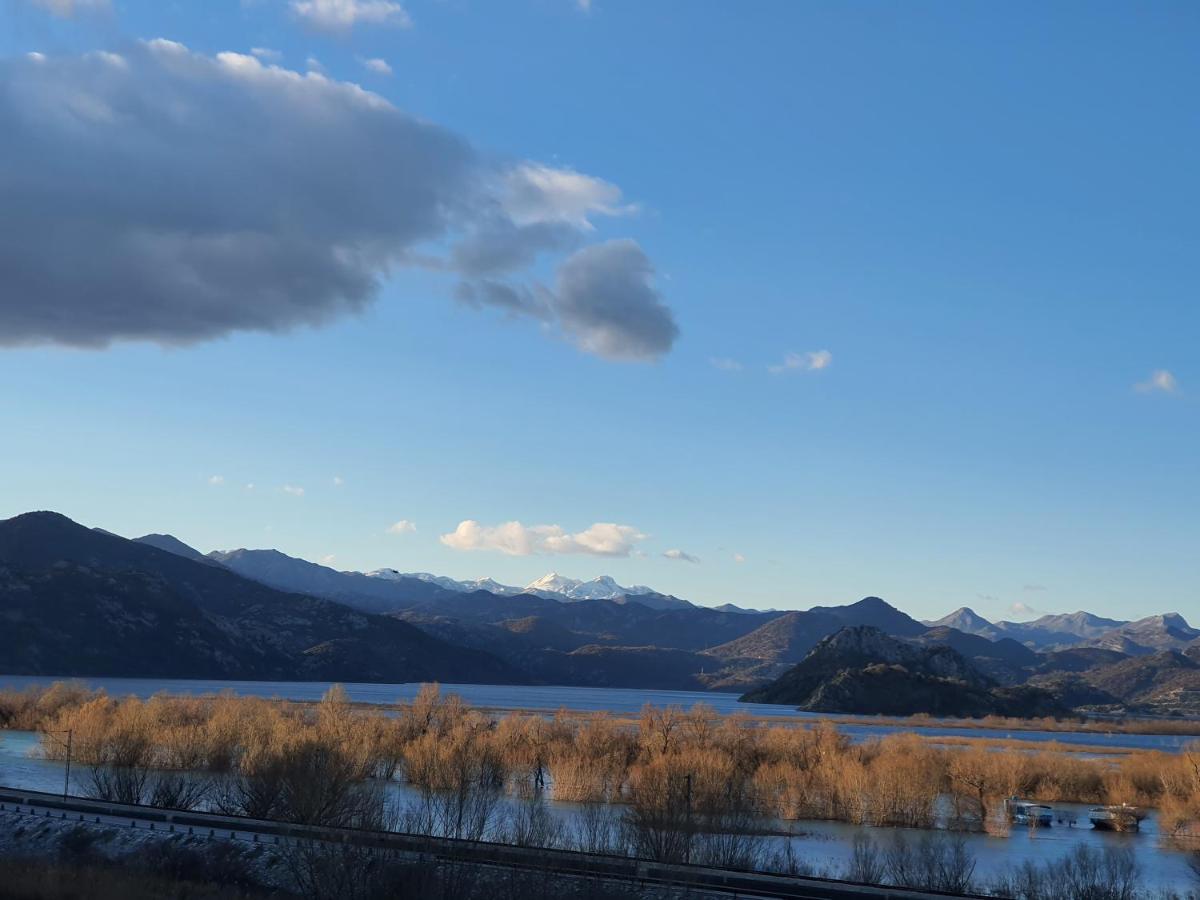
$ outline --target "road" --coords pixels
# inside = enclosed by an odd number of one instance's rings
[[[195,811],[175,811],[10,788],[0,787],[0,810],[91,825],[148,830],[281,846],[303,842],[347,843],[413,858],[577,876],[616,882],[679,887],[739,898],[795,898],[799,900],[845,900],[862,897],[871,900],[930,900],[951,895],[889,887],[868,886],[817,878],[781,876],[584,853],[388,832],[308,826]]]

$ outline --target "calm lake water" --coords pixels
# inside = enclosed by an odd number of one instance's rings
[[[789,706],[740,703],[737,694],[700,692],[545,686],[443,684],[443,693],[457,693],[471,706],[501,711],[523,709],[553,712],[562,708],[578,711],[607,711],[616,714],[637,714],[646,702],[659,706],[676,705],[687,708],[703,702],[721,713],[745,712],[751,715],[799,721],[824,719],[827,715],[800,712]],[[79,681],[117,696],[132,695],[143,698],[159,693],[197,695],[229,691],[237,695],[294,700],[317,700],[332,686],[332,682],[281,682],[116,678],[67,678],[0,675],[0,688],[20,688],[63,680]],[[935,721],[930,725],[838,724],[839,731],[860,740],[901,730],[931,737],[966,737],[1011,738],[1030,741],[1067,743],[1095,748],[1097,752],[1126,749],[1149,749],[1175,752],[1199,739],[1193,736],[1081,732],[1006,730],[948,726]],[[343,683],[352,701],[384,705],[413,699],[422,686],[416,683],[398,684]]]

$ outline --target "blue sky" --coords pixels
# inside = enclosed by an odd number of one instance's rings
[[[329,19],[355,3],[217,2],[10,0],[0,8],[0,116],[9,115],[3,84],[36,85],[51,111],[108,88],[80,58],[101,49],[129,61],[142,105],[165,95],[163,54],[137,42],[160,37],[184,44],[202,79],[215,53],[267,50],[258,63],[303,72],[318,63],[330,83],[353,82],[487,158],[469,171],[490,177],[535,170],[586,176],[587,211],[546,213],[565,236],[504,277],[532,300],[516,312],[455,299],[468,274],[399,254],[378,269],[378,293],[309,324],[248,325],[253,295],[198,338],[115,333],[107,346],[78,346],[79,287],[67,277],[95,263],[64,223],[90,209],[87,191],[142,187],[135,127],[106,160],[24,112],[32,152],[0,179],[2,205],[46,211],[0,231],[0,264],[46,251],[58,299],[0,285],[0,516],[45,507],[124,534],[169,531],[201,549],[268,546],[344,568],[391,567],[524,583],[551,569],[582,579],[605,573],[701,602],[801,608],[876,594],[923,618],[966,604],[993,618],[1023,607],[1133,617],[1172,609],[1200,619],[1198,287],[1199,11],[1193,4],[717,3],[415,0],[377,3],[349,27]],[[307,169],[240,168],[293,120],[256,122],[206,81],[189,99],[228,112],[231,154],[197,141],[156,168],[152,192],[172,216],[236,183],[257,203],[311,197],[303,217],[393,229],[409,223],[389,208],[369,223],[337,207],[344,179],[362,181],[356,204],[393,202],[388,174],[411,165],[391,132],[361,117],[339,118],[331,143],[291,140]],[[637,250],[613,292],[575,296],[562,270],[595,247]],[[622,319],[617,337],[571,318],[582,303],[622,303],[635,293],[636,330]],[[469,539],[443,541],[464,519],[480,523]],[[452,238],[440,233],[425,249],[450,254]],[[458,229],[477,229],[476,195]],[[42,172],[47,145],[65,160]],[[611,542],[593,524],[622,525]],[[118,227],[124,206],[103,208]]]

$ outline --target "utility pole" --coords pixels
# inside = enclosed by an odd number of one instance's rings
[[[64,743],[57,735],[66,734],[67,738],[65,743],[66,753],[66,759],[63,796],[64,801],[68,800],[73,746],[73,728],[59,731],[47,731],[46,734],[54,736],[60,745]]]
[[[67,800],[69,792],[69,784],[71,763],[73,740],[73,729],[67,729],[67,754],[64,781],[64,791],[63,796],[64,802]]]

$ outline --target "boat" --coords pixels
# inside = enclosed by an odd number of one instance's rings
[[[1094,828],[1102,830],[1120,831],[1122,832],[1139,830],[1141,821],[1146,818],[1146,811],[1138,807],[1131,806],[1126,804],[1094,807],[1089,812],[1089,819]]]
[[[1053,820],[1053,810],[1050,806],[1029,801],[1021,800],[1015,797],[1005,799],[1005,810],[1011,824],[1039,827],[1051,826]]]

